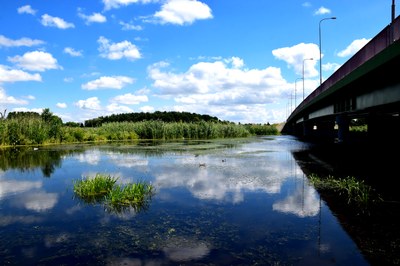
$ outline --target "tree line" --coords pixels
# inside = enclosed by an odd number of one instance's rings
[[[247,137],[253,135],[275,135],[279,134],[276,126],[267,124],[236,124],[232,122],[222,121],[215,117],[190,113],[169,112],[139,113],[113,115],[106,117],[102,117],[81,123],[70,122],[63,124],[61,118],[55,115],[46,107],[41,114],[34,112],[10,112],[7,117],[0,119],[0,146],[35,145],[69,143],[92,142],[125,140],[146,139],[161,139],[165,140],[180,139],[206,139]]]
[[[218,118],[209,115],[184,112],[168,111],[170,112],[162,111],[164,112],[158,111],[152,113],[146,112],[135,113],[131,113],[113,114],[109,116],[103,116],[89,120],[85,120],[84,127],[96,127],[100,126],[105,123],[118,122],[139,122],[157,120],[165,122],[181,122],[190,123],[203,121],[208,122],[221,122]]]

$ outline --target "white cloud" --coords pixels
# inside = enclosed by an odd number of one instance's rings
[[[211,62],[200,62],[193,65],[186,71],[181,73],[170,72],[168,63],[164,62],[159,62],[153,65],[148,68],[148,75],[153,81],[152,86],[158,90],[154,96],[162,98],[166,100],[172,100],[177,104],[173,106],[164,106],[163,109],[167,110],[184,111],[210,114],[218,117],[224,120],[239,122],[252,122],[256,123],[282,121],[285,116],[285,111],[275,111],[267,106],[279,103],[283,99],[287,100],[288,95],[292,93],[294,87],[293,83],[287,83],[282,76],[279,68],[271,67],[267,67],[263,69],[253,69],[237,68],[245,63],[239,58],[229,58]]]
[[[273,50],[272,53],[276,58],[282,60],[286,62],[289,68],[294,68],[295,73],[300,76],[302,76],[303,70],[303,61],[304,63],[304,73],[305,77],[314,77],[318,75],[318,72],[315,67],[319,58],[319,49],[318,45],[312,43],[304,44],[306,43],[301,43],[290,47],[286,47]],[[313,58],[313,60],[305,60],[303,59]]]
[[[30,108],[20,107],[18,108],[13,108],[13,111],[16,112],[31,112],[42,113],[44,109],[45,108]]]
[[[118,23],[122,26],[122,30],[134,30],[139,31],[143,30],[143,27],[139,25],[135,25],[131,22],[128,23],[121,21]]]
[[[236,57],[232,57],[230,60],[230,63],[231,61],[233,67],[236,68],[242,68],[244,65],[244,61],[240,58]]]
[[[209,105],[238,105],[243,104],[250,105],[263,104],[274,101],[274,99],[279,98],[281,93],[288,85],[281,75],[280,69],[272,67],[268,67],[264,69],[237,69],[232,60],[223,60],[225,61],[205,62],[200,62],[191,66],[187,72],[177,74],[164,71],[166,67],[165,63],[155,64],[148,69],[150,78],[154,80],[153,86],[159,89],[161,94],[175,97],[175,102],[186,104],[198,104],[209,107]],[[232,61],[231,65],[227,65],[226,61]]]
[[[67,104],[65,103],[58,103],[55,105],[59,108],[60,108],[64,109],[67,108]]]
[[[338,56],[341,57],[346,57],[354,55],[356,53],[370,41],[372,39],[361,38],[363,39],[358,39],[353,41],[350,45],[343,50],[337,53]]]
[[[64,29],[73,28],[76,26],[72,23],[67,22],[61,18],[57,17],[54,17],[47,14],[43,14],[41,18],[42,18],[41,21],[42,25],[46,26],[47,27],[55,27],[60,29]]]
[[[126,58],[129,60],[133,60],[140,59],[141,57],[140,51],[138,49],[135,45],[128,41],[124,41],[117,43],[112,43],[107,39],[102,36],[97,40],[100,45],[99,49],[101,57],[106,58],[112,60],[116,60],[124,58]]]
[[[35,96],[31,95],[26,95],[28,96],[23,97],[28,99],[31,100],[35,100],[36,99]]]
[[[82,56],[82,52],[80,51],[76,51],[75,49],[70,47],[65,47],[67,48],[64,48],[63,52],[68,54],[74,57],[78,57]]]
[[[0,83],[7,82],[29,81],[42,81],[41,75],[37,73],[33,74],[31,74],[21,70],[13,69],[3,65],[0,65]]]
[[[44,71],[50,69],[62,69],[62,67],[58,65],[57,60],[49,53],[41,51],[35,51],[31,52],[27,52],[22,56],[8,57],[8,61],[15,63],[18,66],[26,70],[35,71]]]
[[[106,107],[107,113],[115,113],[113,114],[122,113],[129,113],[133,112],[133,109],[129,108],[129,107],[121,105],[119,105],[116,103],[112,103]]]
[[[21,14],[25,14],[23,13],[28,14],[35,15],[37,11],[33,9],[32,8],[30,5],[26,5],[19,7],[17,10],[18,13]]]
[[[92,97],[85,100],[80,100],[74,104],[76,105],[76,106],[82,109],[95,110],[93,111],[101,110],[100,101],[97,97]]]
[[[102,0],[104,7],[105,10],[111,10],[109,9],[119,8],[123,6],[127,6],[131,4],[138,3],[146,3],[157,2],[160,0]]]
[[[340,64],[334,63],[327,63],[322,65],[322,70],[325,71],[329,71],[334,72],[340,68],[341,66]]]
[[[119,95],[111,99],[111,102],[115,102],[116,103],[134,105],[139,104],[142,102],[148,102],[148,97],[145,95],[136,95],[129,93],[123,95]]]
[[[4,36],[5,35],[0,35],[0,48],[1,46],[10,47],[16,47],[25,46],[30,47],[32,46],[44,44],[45,42],[41,40],[37,40],[28,38],[23,38],[15,40],[10,39]]]
[[[161,10],[155,13],[154,17],[159,23],[164,24],[168,23],[180,25],[188,24],[192,24],[196,20],[207,19],[211,19],[213,16],[210,7],[204,3],[200,2],[196,0],[170,0],[162,5]]]
[[[123,76],[104,76],[97,79],[89,82],[85,84],[82,84],[81,88],[87,90],[108,89],[121,89],[127,85],[130,84],[134,83],[134,79],[129,77]]]
[[[91,24],[92,23],[104,23],[108,20],[107,19],[104,15],[95,12],[91,14],[93,15],[86,15],[81,12],[81,9],[78,9],[78,16],[84,20],[87,25]]]
[[[10,104],[21,105],[25,105],[29,103],[25,100],[19,99],[17,99],[11,96],[8,96],[3,88],[0,87],[0,104]]]
[[[315,11],[315,15],[319,15],[330,14],[331,12],[331,10],[327,8],[321,6],[318,10]]]
[[[139,109],[143,112],[154,112],[155,111],[154,107],[150,106],[144,106]]]

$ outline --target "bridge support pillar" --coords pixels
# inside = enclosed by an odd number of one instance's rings
[[[338,142],[345,142],[348,140],[349,134],[350,119],[347,116],[343,115],[340,115],[336,116],[336,123],[338,127],[337,138]]]
[[[308,138],[312,135],[312,125],[307,121],[305,121],[302,123],[303,127],[303,131],[302,133],[303,137]]]
[[[305,121],[303,124],[303,137],[312,141],[323,142],[333,142],[334,139],[336,135],[334,129],[334,121],[317,121],[313,120],[315,121]]]

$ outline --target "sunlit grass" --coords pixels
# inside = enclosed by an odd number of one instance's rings
[[[117,212],[121,212],[132,208],[137,212],[146,208],[147,208],[149,201],[154,193],[154,186],[143,181],[139,181],[135,183],[131,183],[122,185],[116,184],[118,178],[112,177],[108,175],[101,174],[97,174],[93,179],[88,177],[74,182],[74,192],[77,197],[87,203],[104,203],[107,211]]]
[[[332,190],[347,198],[348,204],[353,202],[363,207],[367,207],[371,203],[375,201],[379,201],[382,199],[377,195],[375,194],[373,190],[369,185],[365,184],[363,180],[359,180],[354,177],[339,178],[335,178],[332,176],[322,178],[314,174],[308,176],[311,184],[317,189],[324,190]]]
[[[86,202],[90,203],[102,201],[105,196],[110,193],[118,179],[110,176],[111,175],[96,174],[96,176],[92,178],[89,177],[83,178],[74,182],[74,192],[78,197]]]

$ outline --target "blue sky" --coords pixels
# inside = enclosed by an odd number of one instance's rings
[[[319,85],[319,24],[322,19],[336,16],[336,20],[326,19],[321,24],[322,80],[327,78],[373,37],[391,22],[391,0],[358,0],[273,1],[261,0],[154,0],[1,0],[0,17],[0,110],[41,112],[43,108],[48,108],[66,122],[70,121],[79,122],[96,117],[128,112],[182,111],[213,115],[223,120],[245,123],[272,123],[283,122],[295,104],[299,104],[303,97],[303,65],[304,69],[304,91],[305,97]]]

